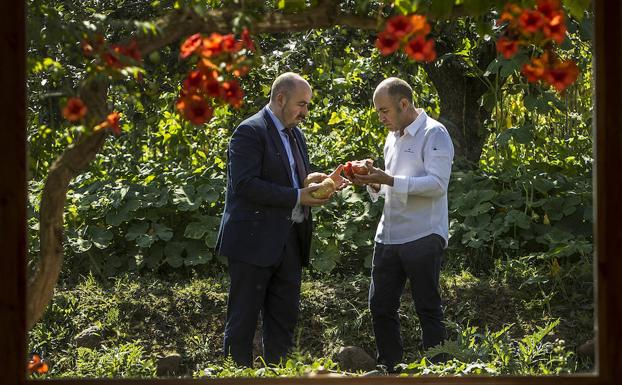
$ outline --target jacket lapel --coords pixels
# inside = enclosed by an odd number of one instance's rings
[[[266,122],[268,134],[277,150],[276,154],[279,158],[286,171],[289,180],[292,186],[295,186],[292,178],[292,172],[289,163],[289,161],[286,150],[281,139],[280,134],[277,129],[269,114],[264,107],[263,116]]]
[[[301,131],[298,127],[295,127],[293,131],[299,146],[299,149],[305,163],[305,169],[308,175],[310,172],[310,162],[308,156],[308,150],[306,145],[306,141],[305,141]]]

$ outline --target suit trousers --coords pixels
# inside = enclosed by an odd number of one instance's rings
[[[439,287],[439,277],[443,253],[444,239],[436,233],[404,244],[375,244],[372,266],[372,277],[369,294],[369,302],[377,350],[377,363],[391,368],[402,361],[403,348],[398,311],[406,280],[409,278],[416,312],[421,325],[424,350],[441,343],[445,338],[445,332]]]
[[[302,265],[299,236],[297,228],[299,225],[293,224],[280,258],[274,266],[263,267],[229,259],[230,290],[228,300],[227,317],[224,336],[224,353],[231,356],[237,364],[252,367],[253,340],[260,312],[262,317],[263,347],[264,360],[268,364],[278,364],[287,354],[293,345],[294,329],[297,321],[299,310]]]

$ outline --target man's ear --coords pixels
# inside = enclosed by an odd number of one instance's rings
[[[279,107],[283,107],[286,103],[287,99],[286,100],[286,95],[283,93],[278,93],[277,96],[277,102],[279,106]]]
[[[400,106],[402,111],[405,111],[408,107],[410,103],[409,102],[406,98],[402,98],[400,101]]]

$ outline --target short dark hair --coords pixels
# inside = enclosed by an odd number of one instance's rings
[[[413,91],[410,85],[405,81],[401,79],[395,77],[391,77],[384,80],[378,85],[374,94],[374,95],[381,89],[386,89],[390,97],[397,103],[403,98],[406,98],[411,105],[413,102]]]

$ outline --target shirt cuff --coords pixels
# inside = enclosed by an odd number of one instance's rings
[[[369,194],[372,201],[373,202],[377,202],[379,198],[380,194],[380,192],[382,189],[382,185],[380,185],[381,187],[379,191],[377,191],[368,185],[366,185],[366,188]]]
[[[394,194],[404,205],[407,201],[408,195],[408,190],[409,176],[402,176],[396,175],[392,177],[394,178],[394,183],[392,188]]]

